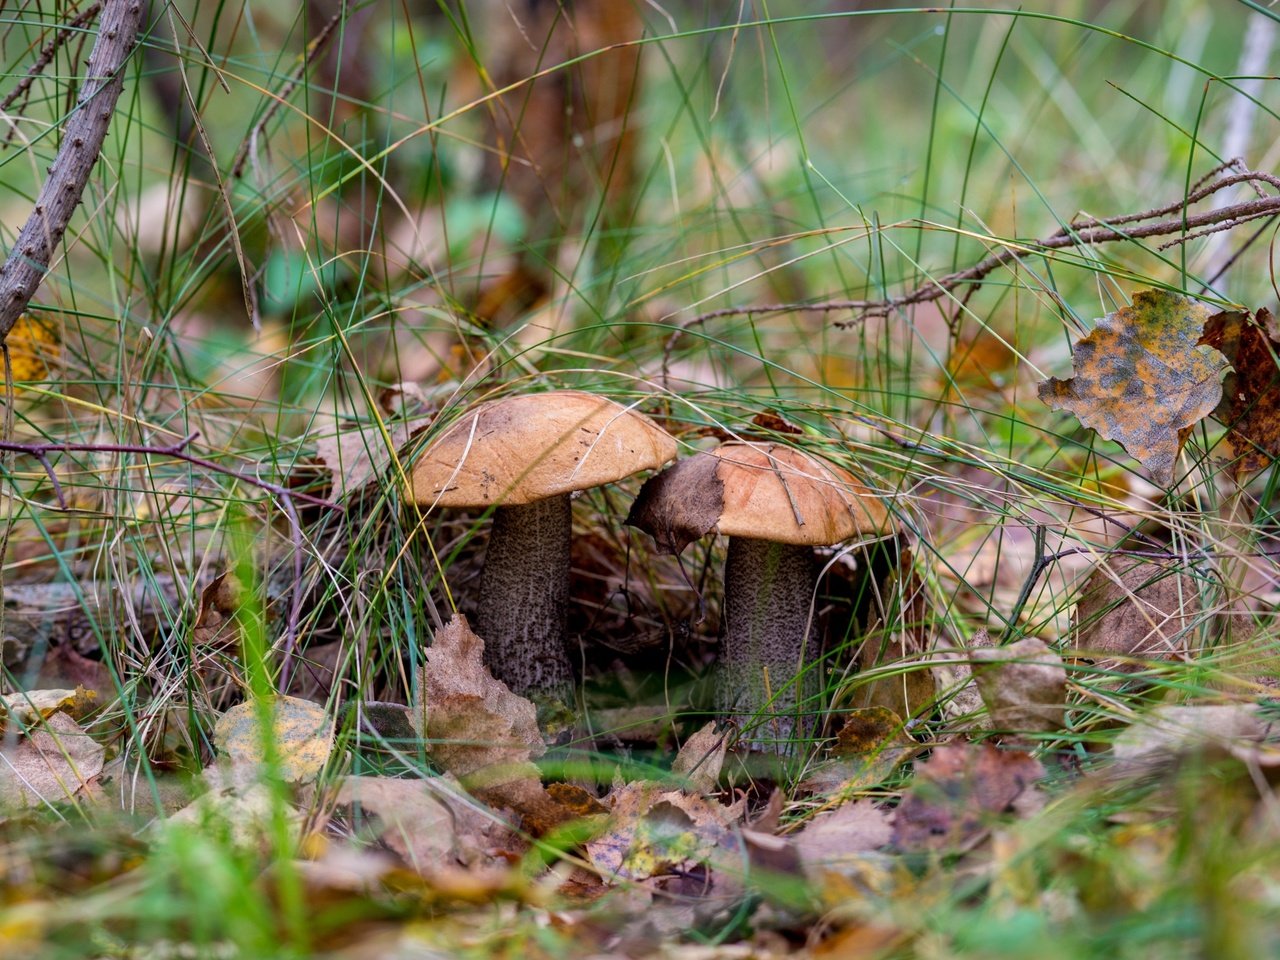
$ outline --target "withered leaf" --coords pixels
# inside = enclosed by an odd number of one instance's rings
[[[278,767],[278,774],[285,782],[309,782],[319,775],[330,755],[333,739],[333,724],[321,705],[294,697],[279,696],[267,698],[265,703],[250,700],[232,707],[219,718],[214,729],[214,742],[235,768],[258,769],[266,762],[269,737]],[[262,730],[261,717],[264,712],[271,717],[271,732]]]
[[[1105,439],[1116,440],[1149,470],[1156,483],[1166,488],[1173,480],[1175,461],[1189,428],[1210,414],[1222,398],[1222,374],[1228,365],[1226,357],[1200,341],[1210,311],[1191,299],[1168,291],[1146,290],[1135,293],[1133,304],[1100,319],[1093,331],[1074,345],[1074,376],[1066,380],[1052,378],[1039,384],[1039,398],[1054,409],[1068,411]]]
[[[437,631],[419,675],[419,701],[412,716],[415,728],[427,741],[427,751],[441,767],[458,778],[467,791],[494,807],[508,807],[523,818],[527,829],[541,834],[572,816],[547,793],[533,759],[546,751],[537,726],[535,706],[493,677],[483,662],[484,641],[471,630],[464,616],[457,614],[446,626]]]
[[[0,809],[10,809],[59,802],[75,796],[103,770],[105,749],[91,738],[73,719],[62,713],[52,713],[25,737],[10,748],[0,751]]]
[[[774,433],[783,433],[791,435],[799,435],[803,433],[802,429],[784,418],[777,410],[770,408],[754,415],[751,420],[752,425],[766,431]]]
[[[210,645],[223,645],[235,642],[239,637],[234,625],[234,616],[239,608],[241,588],[238,578],[229,571],[224,571],[201,590],[199,609],[192,632],[193,643]]]
[[[603,877],[625,880],[644,880],[682,868],[703,865],[719,847],[727,843],[731,834],[730,826],[741,816],[742,806],[725,807],[717,802],[645,781],[637,781],[616,787],[605,801],[611,816],[609,829],[586,844],[586,852],[593,865]]]
[[[1204,611],[1196,580],[1173,565],[1141,558],[1117,556],[1099,562],[1085,584],[1072,617],[1071,652],[1078,658],[1093,660],[1097,670],[1131,673],[1145,668],[1143,661],[1179,659],[1188,653],[1187,633]]]
[[[794,840],[807,874],[818,875],[827,870],[839,870],[840,863],[888,844],[892,835],[889,814],[864,800],[844,804],[837,808],[819,813],[794,835]]]
[[[717,471],[720,461],[714,456],[698,454],[674,465],[649,478],[643,485],[630,510],[625,524],[637,527],[652,536],[661,551],[677,555],[690,543],[704,536],[717,525],[724,509],[724,484]]]
[[[1280,327],[1269,311],[1261,309],[1254,316],[1241,312],[1222,312],[1209,317],[1201,341],[1222,353],[1232,366],[1223,383],[1223,397],[1214,412],[1214,417],[1230,429],[1219,448],[1225,458],[1234,460],[1233,469],[1237,478],[1267,467],[1280,453],[1280,370],[1277,366],[1277,354],[1280,350]]]
[[[995,730],[1020,733],[1037,733],[1061,730],[1065,721],[1066,672],[1061,659],[1042,639],[1030,637],[1008,645],[973,650],[973,658],[985,665],[975,670],[975,679]]]
[[[804,782],[804,787],[815,792],[847,794],[866,789],[882,782],[899,766],[920,750],[920,746],[907,734],[902,720],[893,710],[878,706],[849,711],[831,749],[832,759],[818,766]]]
[[[729,737],[725,732],[718,732],[714,721],[708,723],[686,740],[672,764],[672,773],[687,778],[687,786],[695,792],[708,793],[715,789],[726,755]]]
[[[1176,754],[1208,746],[1215,746],[1222,749],[1256,744],[1268,735],[1270,727],[1259,714],[1255,704],[1164,704],[1156,707],[1120,734],[1113,743],[1115,760],[1125,763],[1172,760]]]
[[[447,805],[433,795],[424,781],[365,776],[352,776],[344,779],[335,797],[337,806],[352,808],[353,819],[360,812],[373,823],[364,824],[367,832],[401,857],[404,862],[419,873],[427,873],[443,864],[456,862],[453,813]]]
[[[1026,752],[999,749],[989,744],[954,743],[936,748],[928,760],[917,768],[915,780],[894,815],[893,843],[904,850],[951,850],[965,848],[982,837],[993,822],[1002,815],[1016,813],[1034,806],[1037,795],[1035,782],[1045,774],[1038,760]]]
[[[81,718],[92,709],[97,693],[78,685],[75,689],[45,689],[14,693],[0,696],[0,731],[5,730],[8,720],[13,720],[22,728],[36,725],[40,720],[58,713],[64,713],[74,718]]]

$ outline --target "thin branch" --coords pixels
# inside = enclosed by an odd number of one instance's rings
[[[104,0],[96,41],[95,39],[75,109],[66,120],[61,146],[42,186],[32,212],[0,270],[0,341],[6,339],[15,322],[27,307],[46,274],[98,158],[123,85],[123,67],[134,49],[144,7],[139,0]]]
[[[76,452],[133,454],[147,456],[167,456],[235,479],[273,494],[285,501],[299,500],[316,506],[340,511],[344,509],[342,505],[232,470],[215,462],[186,453],[186,449],[198,436],[198,432],[193,432],[175,443],[163,446],[150,446],[126,444],[88,443],[27,443],[0,439],[0,451],[24,454],[37,460],[47,472],[60,506],[66,508],[65,496],[49,459],[49,453],[69,453]]]
[[[1219,177],[1195,189],[1179,201],[1144,211],[1106,219],[1092,218],[1076,221],[1040,240],[1010,243],[1006,247],[965,269],[947,274],[900,296],[882,299],[835,299],[813,302],[763,304],[727,307],[705,312],[681,323],[668,339],[664,349],[664,373],[676,343],[685,332],[712,319],[737,316],[752,316],[784,312],[828,312],[853,311],[855,318],[835,324],[843,328],[872,317],[884,317],[903,307],[939,300],[963,287],[976,288],[989,274],[1010,263],[1058,249],[1176,235],[1175,243],[1196,236],[1232,229],[1255,220],[1280,215],[1280,196],[1266,195],[1196,214],[1186,213],[1189,207],[1225,189],[1243,183],[1280,188],[1280,176],[1247,170]],[[1234,162],[1212,172],[1217,173],[1234,166]]]
[[[0,101],[0,113],[6,112],[20,98],[24,98],[35,81],[53,60],[57,52],[74,35],[85,28],[90,21],[99,13],[102,4],[94,2],[71,21],[57,29],[53,37],[41,48],[40,52],[23,77],[9,94]],[[2,144],[7,145],[12,139],[17,125],[12,125]]]

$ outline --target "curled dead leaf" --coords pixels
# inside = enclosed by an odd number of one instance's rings
[[[726,733],[717,731],[716,724],[712,720],[686,740],[672,764],[672,773],[685,778],[689,790],[700,793],[710,793],[715,789],[726,755],[729,737]]]
[[[542,833],[572,818],[570,813],[554,801],[542,784],[541,773],[531,759],[543,754],[546,748],[537,726],[535,705],[512,692],[505,684],[494,678],[483,662],[484,641],[471,630],[465,617],[457,613],[446,626],[437,631],[419,674],[419,698],[412,715],[413,726],[427,742],[427,752],[445,770],[457,777],[466,790],[490,805],[515,811],[531,832]]]
[[[1204,611],[1196,580],[1174,565],[1140,558],[1117,556],[1101,561],[1086,581],[1072,617],[1073,626],[1069,648],[1074,657],[1091,661],[1097,670],[1129,673],[1144,669],[1144,661],[1182,659],[1189,655],[1189,633]]]
[[[1237,477],[1248,475],[1267,466],[1280,455],[1280,372],[1276,360],[1280,347],[1280,327],[1269,311],[1262,309],[1252,316],[1242,312],[1221,312],[1207,319],[1201,342],[1215,348],[1226,357],[1232,367],[1223,382],[1222,398],[1214,412],[1215,418],[1229,429],[1216,452],[1234,461],[1233,471]]]

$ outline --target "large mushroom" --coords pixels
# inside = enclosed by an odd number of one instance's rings
[[[755,732],[743,738],[748,747],[786,753],[795,736],[808,734],[820,677],[810,666],[818,654],[812,613],[818,565],[812,548],[885,533],[892,525],[884,502],[851,472],[798,450],[773,443],[732,442],[679,462],[646,481],[626,521],[652,535],[660,549],[673,553],[713,530],[730,537],[724,579],[724,637],[716,681],[717,708]]]
[[[469,411],[426,448],[411,470],[411,498],[423,507],[493,508],[493,524],[481,579],[476,630],[486,643],[487,659],[493,673],[520,694],[538,694],[566,701],[573,695],[573,670],[565,649],[571,530],[570,494],[662,466],[676,456],[676,441],[647,417],[609,399],[580,391],[554,391],[485,401]]]

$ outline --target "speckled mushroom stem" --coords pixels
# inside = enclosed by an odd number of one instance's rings
[[[813,728],[818,675],[810,669],[797,681],[797,671],[816,656],[816,633],[810,624],[810,608],[816,583],[816,566],[812,548],[741,537],[730,537],[725,573],[725,608],[726,628],[716,685],[717,709],[733,717],[745,732],[743,742],[751,748],[773,753],[790,753],[794,738],[808,736]]]
[[[571,702],[573,691],[573,670],[565,650],[570,555],[571,517],[570,495],[564,493],[521,506],[496,507],[480,587],[477,633],[486,641],[486,658],[494,675],[521,695],[540,694]]]

